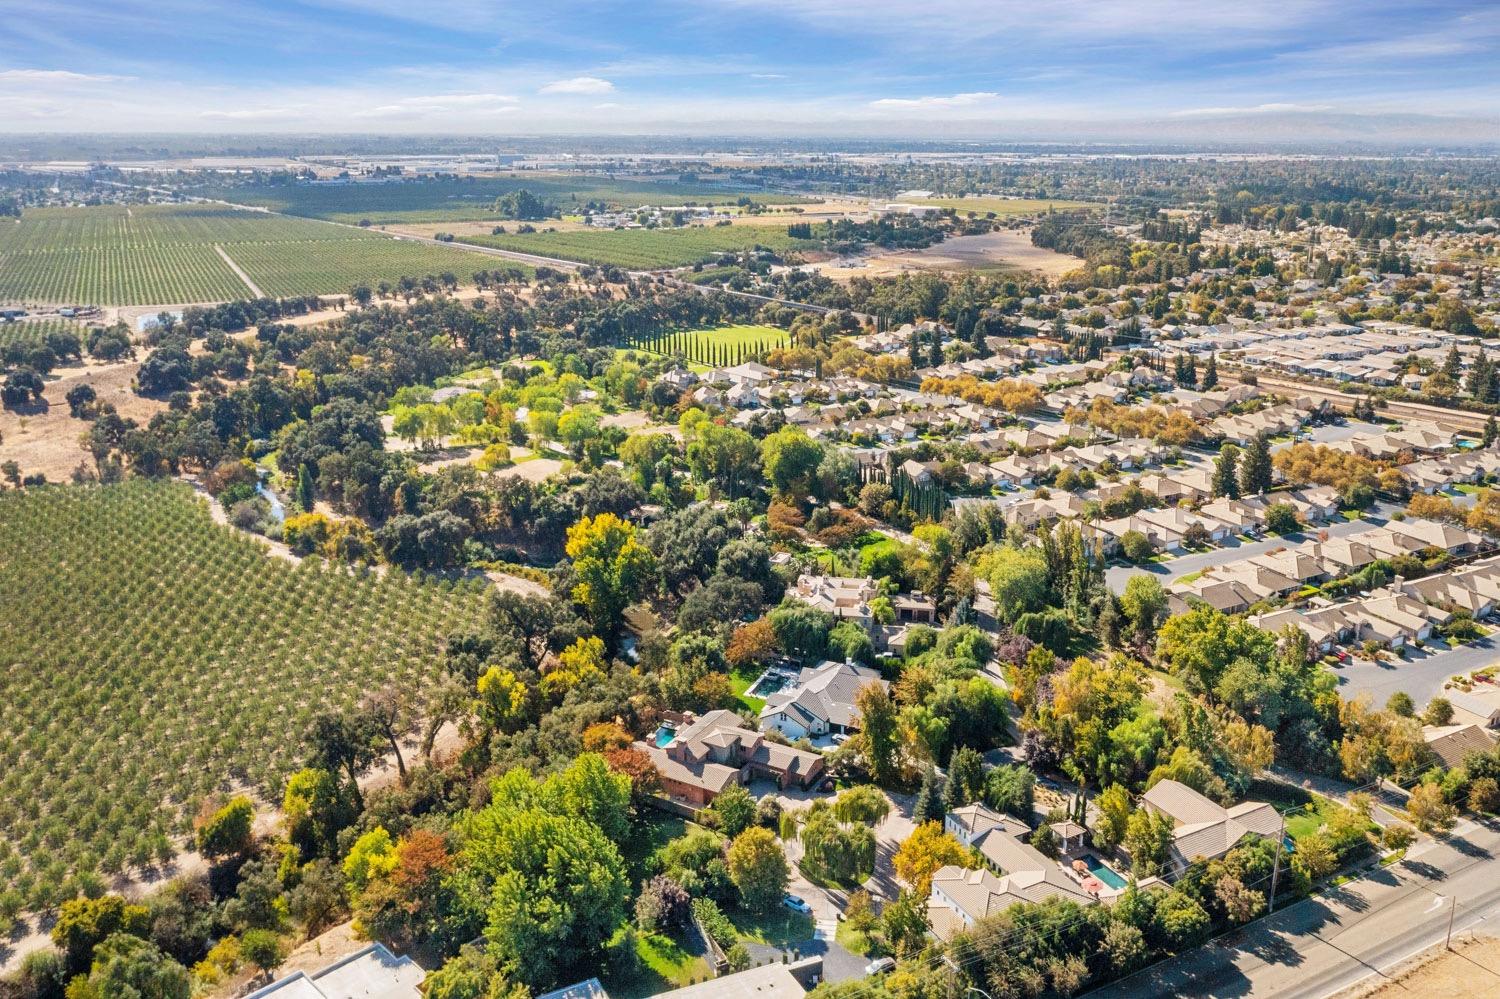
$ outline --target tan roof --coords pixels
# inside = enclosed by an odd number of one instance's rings
[[[1259,802],[1243,802],[1226,809],[1186,785],[1166,779],[1148,790],[1141,803],[1174,820],[1172,853],[1175,860],[1184,865],[1196,859],[1221,857],[1247,836],[1273,837],[1283,828],[1281,817],[1270,804]]]
[[[666,751],[644,741],[636,741],[632,747],[646,753],[664,779],[704,788],[716,794],[738,780],[739,769],[704,760],[679,760],[668,755]]]
[[[978,920],[999,912],[1018,902],[1035,902],[1055,897],[1061,897],[1084,903],[1093,902],[1092,898],[1051,862],[1052,871],[1028,871],[1000,876],[986,869],[970,870],[952,865],[944,867],[933,875],[932,884],[934,892],[940,891],[972,919]],[[1048,876],[1054,871],[1057,879]]]
[[[1472,724],[1457,724],[1445,726],[1424,726],[1422,731],[1424,740],[1429,748],[1438,756],[1446,767],[1460,766],[1471,753],[1488,753],[1496,746],[1496,737],[1480,725]]]
[[[1146,791],[1141,799],[1142,803],[1182,825],[1199,823],[1224,817],[1225,810],[1215,802],[1188,786],[1174,780],[1167,779],[1159,782]]]

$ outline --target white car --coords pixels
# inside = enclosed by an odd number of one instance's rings
[[[783,899],[784,906],[793,911],[806,915],[812,913],[812,907],[804,900],[796,895],[786,894]]]
[[[878,974],[889,972],[895,968],[896,964],[895,960],[890,957],[881,957],[871,962],[865,967],[864,972],[866,976],[872,976]]]

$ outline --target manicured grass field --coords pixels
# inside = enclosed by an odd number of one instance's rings
[[[764,671],[764,667],[757,665],[750,665],[736,668],[730,672],[730,686],[738,701],[757,715],[765,705],[765,699],[747,695],[746,692],[755,682]]]
[[[1051,200],[974,196],[973,197],[917,199],[913,203],[956,209],[960,213],[975,212],[982,215],[992,213],[998,216],[1019,215],[1044,213],[1050,208],[1057,210],[1102,207],[1092,203],[1062,200]]]
[[[426,222],[449,222],[498,219],[492,206],[497,197],[523,188],[569,214],[577,214],[589,201],[630,208],[646,205],[733,204],[743,195],[763,204],[797,203],[808,200],[797,196],[739,189],[709,182],[683,182],[673,179],[618,179],[576,174],[527,173],[493,177],[419,178],[396,182],[337,184],[306,183],[218,188],[211,190],[193,189],[192,193],[239,204],[260,206],[294,215],[351,223],[369,221],[375,225]]]
[[[709,350],[716,347],[734,354],[741,350],[754,351],[764,346],[770,349],[786,344],[789,339],[785,330],[765,325],[729,325],[727,326],[665,334],[644,344],[644,348],[668,353],[679,352],[690,358],[706,356]]]
[[[318,711],[353,705],[363,694],[389,682],[420,693],[439,675],[444,638],[482,618],[482,586],[417,581],[400,572],[356,574],[309,561],[296,565],[272,556],[257,541],[213,522],[206,505],[184,484],[140,479],[116,485],[0,491],[0,606],[5,638],[0,654],[0,894],[14,888],[29,908],[43,908],[69,896],[71,875],[168,860],[204,798],[241,789],[279,803],[284,777],[306,763],[306,732]]]
[[[518,233],[460,237],[464,242],[604,266],[610,265],[637,270],[681,267],[712,260],[721,253],[745,251],[760,247],[779,253],[814,247],[815,242],[793,238],[782,228],[754,226],[694,226],[672,229],[591,230],[587,231]]]
[[[267,296],[346,293],[355,284],[451,272],[463,278],[491,262],[465,250],[397,240],[375,233],[282,216],[197,204],[193,205],[109,206],[28,210],[19,222],[0,222],[0,301],[119,305],[181,304],[251,298],[254,293],[218,251],[222,249]]]

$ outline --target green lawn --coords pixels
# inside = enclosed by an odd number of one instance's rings
[[[1286,816],[1286,832],[1294,841],[1298,841],[1318,831],[1326,822],[1335,804],[1328,799],[1313,795],[1312,800],[1302,809]]]
[[[710,328],[666,333],[645,342],[636,348],[660,353],[681,355],[691,360],[707,363],[732,363],[742,353],[746,354],[783,346],[788,342],[786,330],[764,325],[738,324]]]
[[[799,914],[781,905],[777,905],[765,913],[757,913],[738,906],[730,907],[725,913],[742,939],[746,941],[782,947],[804,942],[813,937],[814,922],[811,916]]]
[[[875,947],[868,934],[852,929],[847,922],[840,921],[836,930],[836,941],[852,953],[862,956],[869,956]]]
[[[628,974],[605,974],[601,980],[609,994],[624,999],[638,999],[712,978],[711,966],[704,958],[689,951],[675,938],[659,933],[640,933],[637,937],[636,952],[639,966]]]
[[[674,840],[699,827],[681,817],[665,813],[655,809],[647,809],[633,825],[631,835],[621,851],[634,881],[646,877],[648,861],[655,852]]]
[[[887,553],[898,553],[905,547],[899,540],[882,535],[877,539],[862,546],[860,550],[860,564],[865,565],[867,559],[873,559]]]
[[[755,682],[764,670],[761,666],[754,664],[734,669],[730,674],[730,683],[733,691],[740,702],[754,712],[758,714],[765,704],[765,699],[748,695],[744,692]]]
[[[1186,574],[1173,581],[1173,585],[1186,585],[1191,583],[1202,577],[1207,570],[1199,570],[1194,572]]]

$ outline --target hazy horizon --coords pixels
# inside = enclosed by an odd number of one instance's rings
[[[671,135],[1029,141],[1488,143],[1499,141],[1500,9],[1480,3],[1368,4],[1356,16],[1330,0],[1300,0],[1258,8],[1232,3],[1181,4],[1152,0],[1125,6],[1092,0],[1036,5],[1011,2],[867,0],[856,7],[830,0],[728,0],[709,9],[672,0],[651,3],[461,0],[438,11],[381,0],[267,0],[231,5],[207,0],[123,1],[104,8],[71,0],[2,0],[8,31],[0,41],[0,133]]]

